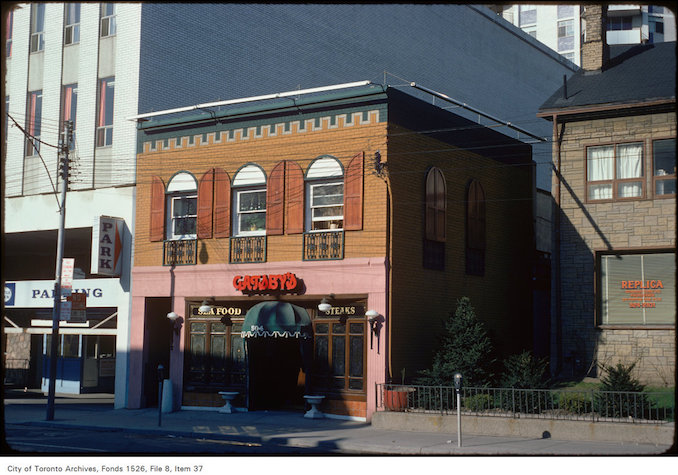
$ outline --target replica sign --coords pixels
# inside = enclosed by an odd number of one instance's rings
[[[101,216],[96,219],[93,226],[92,233],[92,252],[91,273],[94,274],[119,277],[121,275],[122,265],[123,238],[124,226],[124,220],[120,218]]]

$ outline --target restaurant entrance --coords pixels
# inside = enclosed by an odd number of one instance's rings
[[[247,340],[248,350],[250,386],[250,410],[302,410],[304,406],[304,389],[305,375],[303,371],[300,347],[300,341],[295,338],[252,338]]]

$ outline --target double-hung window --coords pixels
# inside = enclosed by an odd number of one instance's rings
[[[42,111],[42,90],[38,91],[33,91],[28,93],[27,115],[26,113],[27,119],[26,129],[28,133],[26,144],[26,156],[38,155],[40,151],[41,119]]]
[[[588,200],[606,200],[639,198],[643,196],[644,190],[643,143],[628,143],[615,145],[587,147],[587,188]]]
[[[537,20],[537,5],[519,5],[519,25],[521,28],[528,25],[532,25],[536,24]]]
[[[335,231],[343,230],[344,224],[344,176],[342,164],[332,156],[322,156],[314,161],[309,167],[306,177],[306,201],[307,205],[306,212],[306,231]]]
[[[266,233],[266,177],[263,171],[258,165],[249,164],[242,167],[236,174],[232,182],[233,198],[233,236],[249,236],[262,235]]]
[[[675,138],[669,139],[654,140],[652,144],[653,150],[653,162],[654,190],[655,196],[664,196],[668,195],[675,196],[676,192],[676,143]]]
[[[81,3],[67,3],[65,6],[65,20],[64,43],[66,45],[75,44],[79,43],[80,25],[80,17]]]
[[[558,21],[558,52],[573,50],[574,48],[574,20],[570,19],[568,20]]]
[[[101,3],[101,29],[100,34],[101,38],[115,35],[117,31],[115,7],[115,3]]]
[[[32,4],[31,9],[31,26],[30,49],[31,53],[39,52],[44,50],[44,35],[45,13],[45,3],[38,3],[36,4]]]
[[[98,113],[96,135],[96,147],[106,147],[112,145],[113,125],[114,103],[115,82],[114,77],[99,79]]]
[[[187,172],[178,172],[170,181],[167,188],[167,218],[166,235],[168,240],[196,239],[197,229],[197,182],[194,176]]]

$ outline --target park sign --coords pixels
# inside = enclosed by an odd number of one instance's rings
[[[95,219],[92,230],[92,248],[91,273],[97,275],[102,275],[118,277],[121,275],[122,265],[123,238],[124,226],[124,219],[105,216],[100,216]]]

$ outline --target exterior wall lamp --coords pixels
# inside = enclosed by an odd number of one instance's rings
[[[318,310],[322,312],[326,312],[330,310],[332,307],[328,300],[330,300],[335,298],[335,294],[330,294],[329,296],[325,297],[323,297],[319,305],[318,306]]]
[[[373,310],[368,310],[365,315],[370,326],[370,344],[373,349],[373,343],[374,335],[377,335],[377,338],[379,338],[379,332],[382,325],[382,321],[383,319],[377,311]]]
[[[202,313],[209,313],[212,309],[214,305],[214,299],[212,298],[208,300],[203,300],[201,305],[198,310]]]
[[[183,318],[173,311],[167,314],[167,318],[169,319],[172,324],[174,333],[178,335],[180,332],[181,328],[183,324]]]

